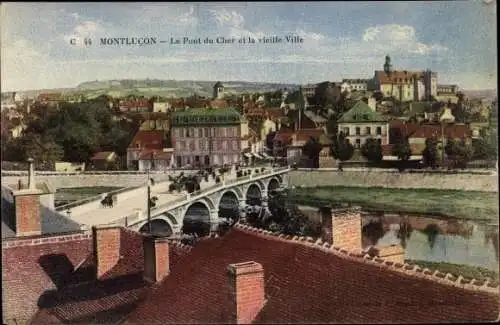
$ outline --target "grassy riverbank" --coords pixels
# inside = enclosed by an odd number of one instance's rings
[[[488,220],[498,224],[498,194],[493,192],[427,189],[402,189],[375,187],[356,187],[334,186],[311,188],[297,188],[290,190],[290,197],[296,204],[313,206],[318,207],[331,204],[338,205],[345,203],[356,205],[368,210],[392,213],[424,214],[474,220]]]
[[[411,260],[409,259],[404,261],[410,264],[416,264],[423,268],[427,268],[433,270],[437,269],[441,272],[450,273],[456,276],[462,275],[463,277],[471,279],[474,278],[477,280],[484,280],[489,277],[491,281],[498,282],[499,278],[499,273],[485,268],[474,266],[465,265],[459,264],[455,264],[443,262],[433,262],[418,260]]]

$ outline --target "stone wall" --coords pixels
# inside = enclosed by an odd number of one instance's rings
[[[362,235],[361,216],[359,211],[355,210],[338,211],[334,210],[332,212],[332,232],[333,246],[337,246],[351,252],[357,252],[361,251],[362,241]]]
[[[82,174],[80,175],[63,176],[59,175],[36,175],[37,181],[42,182],[44,181],[49,183],[54,189],[63,188],[86,187],[108,186],[127,187],[145,185],[147,182],[147,176],[144,174],[133,175],[127,174],[120,174],[116,175],[105,174],[101,175],[97,174],[88,175]],[[27,182],[27,176],[3,176],[1,180],[3,184],[16,184],[20,178],[23,182]],[[156,182],[164,181],[168,180],[168,174],[152,174],[151,177]]]
[[[444,173],[406,172],[400,173],[396,171],[374,171],[366,170],[352,171],[324,170],[319,169],[315,170],[293,170],[288,173],[288,179],[289,185],[310,187],[313,186],[349,186],[372,187],[405,188],[421,188],[444,189],[487,191],[492,192],[498,191],[498,177],[496,174],[476,173],[464,173],[448,174]]]

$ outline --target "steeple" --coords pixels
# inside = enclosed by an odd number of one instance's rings
[[[392,72],[392,67],[391,60],[389,55],[388,54],[385,58],[384,71],[386,74],[390,76]]]

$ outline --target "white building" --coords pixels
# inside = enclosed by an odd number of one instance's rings
[[[153,103],[153,112],[166,112],[170,111],[171,107],[171,104],[168,102],[157,102]]]
[[[341,90],[342,92],[347,91],[347,92],[358,91],[364,91],[368,90],[368,85],[370,81],[369,79],[343,79],[341,85]]]

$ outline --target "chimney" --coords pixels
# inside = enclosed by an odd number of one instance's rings
[[[230,295],[231,307],[233,312],[232,323],[241,324],[251,323],[259,313],[266,302],[264,284],[264,273],[262,265],[253,261],[234,264],[230,264],[228,268],[230,291]]]
[[[152,283],[160,282],[169,275],[169,245],[166,237],[157,237],[148,235],[143,237],[144,263],[144,272],[143,277],[145,281]]]
[[[322,222],[322,239],[332,245],[337,246],[351,252],[359,252],[362,248],[362,232],[361,215],[359,209],[351,207],[352,208],[347,208],[331,210],[327,208],[323,208],[320,210]]]
[[[99,279],[113,268],[118,262],[120,258],[121,227],[114,225],[101,225],[92,227],[93,232],[94,250],[94,255],[96,266],[96,278]]]
[[[38,190],[35,185],[33,159],[28,159],[29,165],[29,173],[28,188],[23,189],[19,181],[19,189],[12,192],[14,198],[15,218],[15,224],[16,236],[35,236],[41,234],[41,218],[40,199],[40,195],[44,194],[43,191]]]

